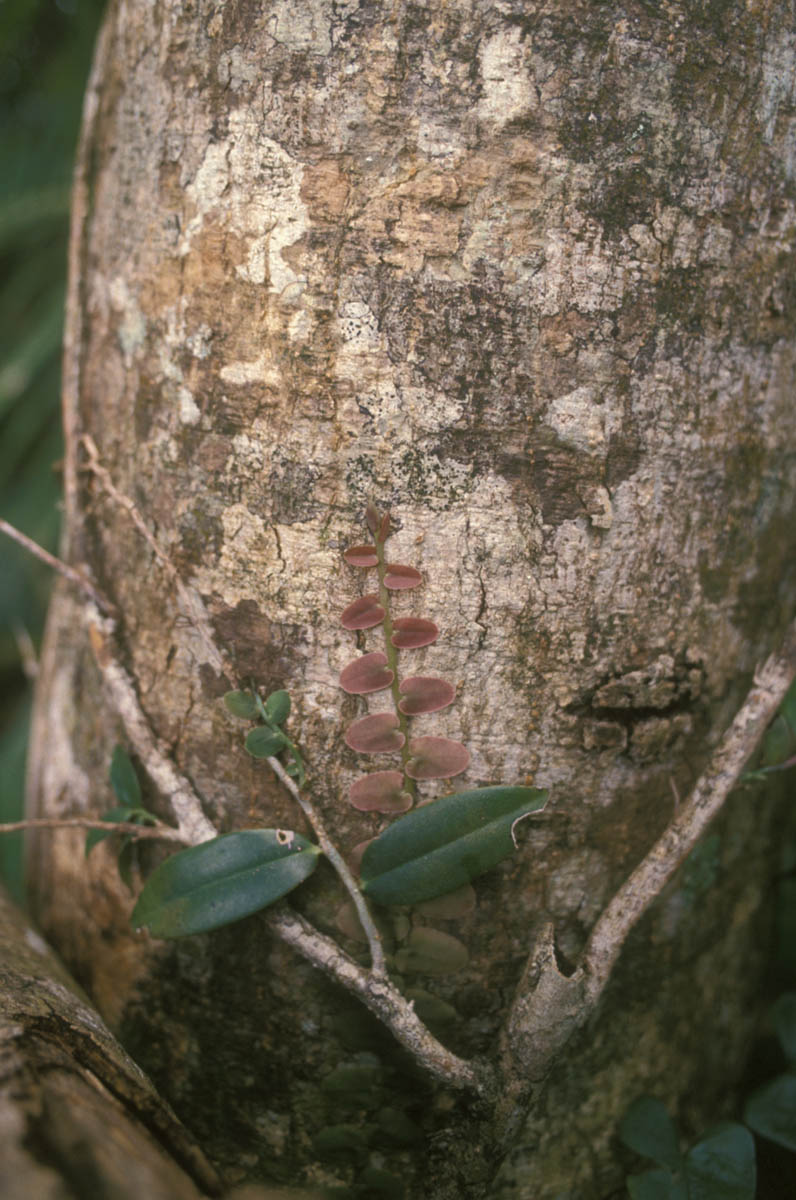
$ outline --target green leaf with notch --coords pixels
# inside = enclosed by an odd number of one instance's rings
[[[249,732],[245,740],[245,748],[253,757],[260,758],[272,757],[280,753],[287,744],[287,740],[281,732],[272,730],[266,727],[260,726]]]
[[[258,709],[256,700],[251,692],[234,690],[226,693],[223,697],[223,701],[228,711],[235,717],[252,720],[258,716]]]
[[[653,1168],[642,1173],[628,1176],[626,1181],[629,1195],[632,1200],[689,1200],[689,1194],[683,1181],[675,1177],[671,1172],[664,1168]]]
[[[127,808],[135,808],[141,805],[141,788],[134,767],[128,755],[121,745],[117,745],[113,752],[109,773],[111,786],[120,804]]]
[[[302,883],[315,870],[321,849],[302,836],[286,830],[260,829],[226,834],[171,856],[152,873],[142,891],[130,919],[135,929],[147,928],[157,938],[172,938],[204,932],[232,923],[269,905]]]
[[[289,715],[291,708],[290,696],[286,690],[278,690],[268,695],[266,699],[265,704],[265,712],[268,720],[277,726],[282,725]]]
[[[513,827],[523,817],[542,808],[547,800],[547,791],[527,787],[495,786],[445,796],[420,807],[395,821],[367,847],[361,863],[362,890],[376,902],[387,904],[414,904],[443,894],[468,883],[512,853],[514,848]]]

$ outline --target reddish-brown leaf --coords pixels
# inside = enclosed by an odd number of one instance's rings
[[[403,791],[403,774],[398,771],[384,771],[369,774],[358,779],[349,789],[349,798],[352,805],[360,811],[376,811],[384,813],[406,812],[412,805],[412,796]]]
[[[354,660],[343,669],[340,676],[340,685],[343,690],[351,694],[365,694],[381,690],[390,686],[393,679],[393,671],[387,667],[387,656],[380,652],[374,652],[362,656]]]
[[[430,920],[453,920],[461,918],[472,912],[476,906],[476,893],[471,884],[467,883],[452,891],[423,902],[417,905],[417,911]]]
[[[403,590],[413,588],[422,583],[422,575],[413,567],[402,564],[386,564],[386,571],[384,583],[387,588],[393,590]]]
[[[405,735],[398,729],[399,719],[395,713],[378,713],[367,716],[356,721],[349,726],[344,739],[347,745],[358,752],[369,753],[391,752],[400,749],[405,741]]]
[[[400,711],[406,715],[415,715],[437,711],[451,704],[455,696],[455,688],[443,678],[416,676],[404,679],[399,686],[399,690],[403,697],[398,706]]]
[[[409,777],[416,780],[426,780],[440,778],[449,778],[463,772],[469,764],[470,754],[462,743],[445,738],[435,737],[419,737],[410,740],[409,747],[412,757],[406,767],[406,772]]]
[[[378,596],[374,594],[368,594],[359,598],[348,605],[341,615],[341,623],[343,627],[349,630],[369,629],[380,623],[384,618],[385,610],[378,602]]]
[[[351,566],[366,567],[376,566],[378,562],[378,556],[375,546],[369,545],[362,545],[348,548],[344,552],[344,558]]]
[[[439,635],[439,630],[435,623],[426,619],[414,617],[396,619],[393,623],[394,632],[391,638],[392,644],[398,649],[411,648],[419,648],[433,643]]]

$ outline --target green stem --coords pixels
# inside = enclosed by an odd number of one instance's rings
[[[399,704],[401,696],[399,688],[400,682],[398,671],[398,652],[392,641],[393,628],[391,613],[391,600],[390,593],[385,584],[386,566],[384,547],[386,543],[375,539],[378,560],[377,567],[379,583],[379,602],[385,613],[382,623],[387,661],[393,676],[391,690],[395,712],[399,723],[398,728],[404,736],[404,742],[401,751],[401,757],[403,776],[402,790],[408,793],[414,802],[416,798],[416,783],[407,774],[407,768],[411,755],[409,748],[409,732],[407,716],[400,711]]]

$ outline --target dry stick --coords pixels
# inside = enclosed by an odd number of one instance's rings
[[[302,917],[283,903],[266,911],[265,918],[270,927],[309,961],[359,998],[413,1056],[417,1062],[436,1078],[453,1087],[472,1090],[486,1099],[491,1099],[497,1091],[497,1079],[488,1063],[464,1060],[453,1054],[437,1041],[415,1014],[413,1006],[389,981],[377,979],[343,952],[334,940],[320,933]]]
[[[48,829],[74,828],[79,829],[95,829],[114,834],[124,834],[139,838],[147,838],[173,841],[188,844],[187,840],[178,830],[163,824],[142,825],[128,822],[111,822],[96,818],[68,817],[70,818],[33,818],[10,823],[0,824],[0,834],[19,832],[37,828]]]
[[[101,463],[96,445],[90,435],[84,433],[79,440],[89,458],[85,469],[91,472],[99,481],[103,489],[113,501],[127,512],[139,533],[149,546],[160,564],[172,580],[186,615],[201,638],[211,664],[220,674],[227,674],[231,680],[236,680],[237,672],[229,657],[216,643],[209,614],[200,596],[196,590],[185,585],[175,567],[152,533],[132,500],[115,486],[108,470]]]
[[[0,531],[18,543],[30,553],[56,571],[75,585],[85,594],[90,597],[103,612],[111,614],[115,611],[113,606],[99,591],[83,573],[53,555],[6,521],[0,518]]]
[[[371,959],[371,970],[375,978],[386,978],[386,967],[381,938],[363,895],[344,859],[330,838],[320,816],[309,798],[300,792],[299,788],[276,758],[270,757],[267,761],[277,776],[293,797],[306,816],[317,837],[322,850],[331,863],[350,895],[368,942]]]

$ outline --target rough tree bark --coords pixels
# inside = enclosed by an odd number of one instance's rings
[[[304,828],[292,802],[265,766],[248,759],[218,697],[236,681],[289,688],[316,798],[339,845],[349,849],[378,827],[342,799],[356,769],[340,728],[364,707],[336,685],[353,644],[336,619],[359,585],[340,557],[369,499],[391,509],[399,526],[393,552],[424,569],[423,612],[441,625],[442,638],[413,661],[457,681],[457,702],[428,728],[466,741],[473,761],[461,784],[532,781],[553,791],[547,813],[525,826],[518,855],[479,883],[476,911],[446,928],[468,944],[468,966],[426,985],[456,1009],[442,1039],[461,1056],[493,1049],[537,929],[553,920],[560,965],[574,964],[603,905],[669,823],[796,608],[794,421],[796,193],[796,21],[782,0],[646,3],[373,3],[302,0],[233,3],[124,0],[111,4],[90,85],[76,188],[65,390],[67,550],[119,609],[121,654],[151,728],[202,798],[206,817],[220,831],[260,824]],[[324,1184],[361,1179],[367,1157],[325,1152],[323,1131],[341,1122],[370,1129],[370,1164],[402,1178],[410,1195],[483,1195],[499,1156],[485,1114],[468,1095],[422,1077],[350,1000],[270,933],[265,918],[179,944],[152,943],[128,928],[131,900],[103,846],[85,863],[78,833],[37,837],[31,879],[39,922],[113,1028],[225,1175]],[[695,869],[685,869],[631,936],[597,1017],[571,1041],[542,1086],[497,1184],[509,1197],[603,1197],[622,1183],[613,1134],[624,1106],[645,1089],[671,1103],[688,1130],[729,1111],[758,1004],[771,913],[765,902],[786,820],[774,802],[745,793],[730,801]],[[53,602],[42,666],[31,767],[31,815],[77,814],[108,807],[107,770],[114,742],[130,743],[93,658],[80,597],[63,586]],[[85,433],[184,581],[202,597],[232,670],[214,660],[161,561],[96,473],[86,473]],[[339,1068],[363,1051],[378,1056],[387,1090],[338,1093]],[[328,933],[342,893],[322,870],[296,904]],[[395,1112],[423,1130],[418,1145],[402,1142]],[[170,803],[149,777],[148,804],[168,819]]]

